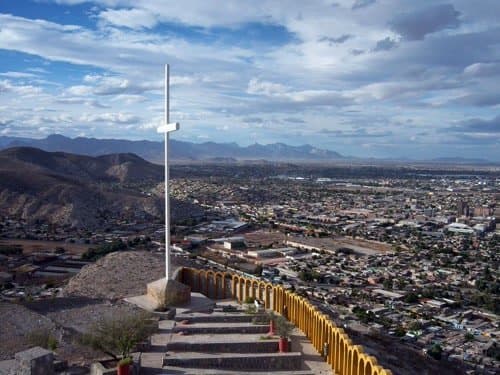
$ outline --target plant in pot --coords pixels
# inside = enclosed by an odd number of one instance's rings
[[[148,338],[155,330],[149,314],[139,313],[133,313],[131,314],[123,314],[104,318],[94,324],[89,331],[82,336],[80,340],[81,343],[110,356],[115,360],[118,361],[117,370],[118,375],[130,375],[130,366],[133,362],[131,355],[132,350],[140,343]]]
[[[276,321],[277,317],[272,310],[267,313],[267,317],[269,321],[269,329],[268,336],[274,336],[276,333]]]
[[[282,316],[278,316],[275,321],[276,327],[276,331],[279,336],[279,352],[289,352],[289,338],[294,328],[293,324],[288,321],[287,319]]]
[[[133,363],[133,359],[130,357],[124,357],[126,358],[122,358],[118,363],[117,368],[117,375],[129,375],[130,373],[130,367]]]

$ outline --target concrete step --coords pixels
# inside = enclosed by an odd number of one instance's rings
[[[189,323],[202,323],[209,322],[216,323],[239,322],[251,322],[255,319],[261,322],[265,322],[268,320],[264,314],[254,314],[250,315],[239,313],[218,313],[214,312],[213,314],[181,314],[175,317],[175,320],[178,322],[185,320],[189,321]]]
[[[208,313],[212,312],[216,305],[215,302],[204,295],[200,293],[192,292],[191,295],[191,300],[189,305],[181,307],[176,308],[177,314],[188,313],[194,313],[198,312],[202,313]]]
[[[269,369],[261,371],[239,371],[219,369],[211,369],[189,368],[180,367],[172,366],[165,366],[160,374],[172,374],[195,375],[202,375],[200,374],[209,375],[316,375],[309,370],[301,370],[279,371],[269,371]]]
[[[269,369],[280,370],[300,370],[302,365],[302,354],[299,352],[277,353],[251,353],[247,354],[233,353],[209,353],[187,352],[167,352],[163,364],[165,366],[173,366],[185,368],[221,369],[238,370],[257,370],[268,371]]]
[[[269,338],[266,334],[243,334],[238,333],[230,334],[225,334],[201,334],[184,336],[175,334],[171,336],[167,346],[167,351],[173,351],[177,352],[184,351],[216,353],[277,353],[279,340],[277,336]]]
[[[182,341],[170,342],[167,346],[167,351],[179,352],[184,351],[212,353],[278,353],[278,338],[274,339],[251,341],[224,341],[225,334],[219,341],[196,342],[194,343],[189,341],[181,342]]]
[[[189,335],[204,334],[231,334],[235,333],[244,334],[266,334],[269,330],[269,325],[256,325],[249,323],[226,323],[222,324],[218,323],[197,323],[195,324],[178,324],[171,330],[175,333],[182,332]]]
[[[160,320],[158,323],[158,328],[162,331],[170,331],[176,324],[174,321],[170,320]]]

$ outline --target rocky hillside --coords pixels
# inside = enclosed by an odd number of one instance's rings
[[[86,266],[76,275],[70,279],[64,290],[64,295],[69,296],[75,296],[92,298],[115,299],[145,294],[147,284],[164,276],[164,257],[150,252],[139,251],[113,252],[94,263]]]
[[[135,184],[154,187],[163,179],[163,167],[148,162],[133,154],[116,154],[93,157],[57,152],[52,153],[33,148],[12,148],[0,152],[0,215],[18,216],[30,221],[38,220],[79,227],[94,228],[113,218],[121,218],[147,220],[159,220],[163,215],[163,198],[154,194],[147,194],[130,187]],[[195,207],[172,200],[172,219],[187,217],[199,210]]]
[[[26,147],[17,147],[0,151],[0,170],[12,170],[20,172],[36,172],[45,175],[59,175],[85,181],[116,182],[129,182],[160,181],[163,177],[163,167],[149,162],[133,154],[128,153],[103,155],[94,157],[61,152],[47,152],[36,148]]]

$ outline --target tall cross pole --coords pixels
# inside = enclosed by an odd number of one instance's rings
[[[164,124],[157,128],[158,133],[164,133],[164,150],[165,180],[165,255],[165,276],[167,280],[171,280],[170,251],[170,212],[169,189],[169,176],[168,153],[169,133],[179,129],[179,123],[169,123],[169,110],[170,106],[169,87],[169,64],[165,64],[165,69],[164,103]]]

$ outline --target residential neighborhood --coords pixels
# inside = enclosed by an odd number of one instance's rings
[[[451,361],[473,373],[495,374],[500,362],[499,294],[500,234],[496,224],[500,214],[497,202],[499,181],[495,174],[448,176],[431,175],[384,178],[363,177],[323,178],[311,173],[307,178],[295,174],[262,176],[261,170],[258,177],[253,172],[233,178],[215,175],[208,177],[177,177],[171,181],[174,199],[203,208],[203,214],[176,221],[172,228],[174,259],[183,259],[196,267],[237,272],[284,286],[305,297],[354,337],[361,337],[363,346],[377,354],[386,340],[416,353],[427,361]],[[0,246],[3,262],[0,270],[1,298],[8,301],[30,298],[46,298],[57,295],[61,285],[84,266],[108,252],[139,249],[160,252],[164,251],[163,223],[148,223],[124,218],[97,230],[40,224],[5,216],[0,219]],[[31,241],[41,244],[38,249],[27,246]]]

